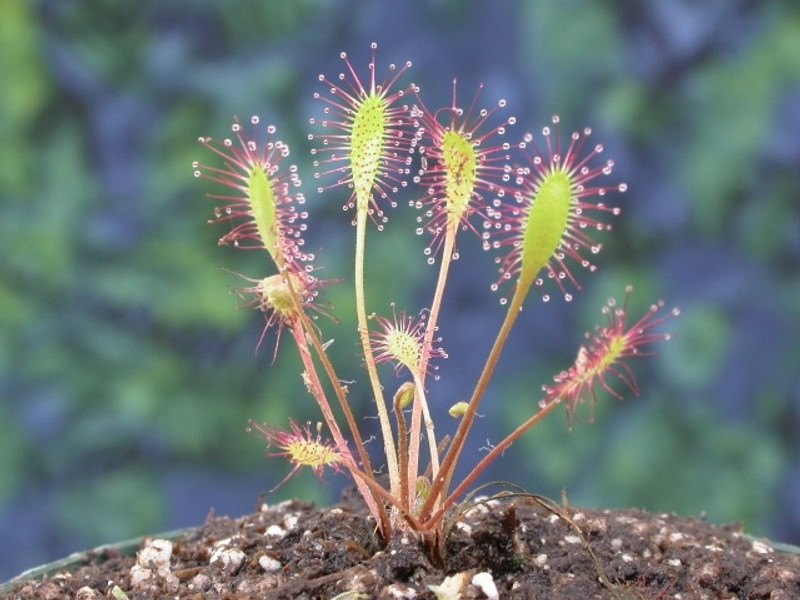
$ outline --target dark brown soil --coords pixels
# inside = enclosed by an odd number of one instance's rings
[[[1,595],[0,599],[125,599],[256,599],[467,599],[494,598],[569,600],[606,599],[754,599],[788,600],[800,598],[800,556],[775,550],[769,544],[746,537],[735,527],[717,527],[697,519],[635,511],[602,511],[552,507],[528,496],[474,503],[451,528],[445,544],[444,565],[439,567],[413,535],[399,533],[385,546],[375,533],[375,523],[349,503],[321,511],[308,504],[292,501],[271,507],[263,505],[258,512],[236,520],[211,516],[204,525],[170,541],[143,540],[138,560],[112,551],[87,554],[85,567],[47,577],[44,581],[24,583]]]

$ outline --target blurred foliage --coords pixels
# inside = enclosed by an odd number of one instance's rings
[[[318,73],[338,74],[342,49],[363,66],[371,40],[379,41],[378,65],[413,60],[412,79],[438,101],[448,102],[452,77],[467,91],[484,81],[487,106],[505,97],[522,130],[539,131],[557,110],[566,129],[591,124],[629,186],[620,218],[597,261],[600,268],[572,303],[529,304],[482,412],[475,440],[495,440],[533,411],[539,387],[572,361],[583,334],[602,319],[599,307],[633,283],[632,312],[640,315],[657,297],[684,310],[668,327],[679,335],[654,358],[634,365],[643,397],[619,403],[602,396],[591,425],[586,410],[572,431],[554,416],[511,450],[490,474],[557,497],[563,487],[575,503],[707,514],[713,521],[744,520],[749,530],[800,542],[800,515],[790,481],[800,481],[799,419],[800,232],[800,7],[792,3],[654,3],[517,0],[483,11],[480,3],[410,1],[401,11],[392,3],[302,1],[125,3],[107,0],[8,0],[0,4],[0,66],[5,78],[0,106],[0,337],[0,538],[25,541],[32,555],[0,556],[0,581],[27,566],[94,544],[190,524],[180,516],[248,510],[288,472],[288,465],[265,458],[262,441],[244,433],[248,418],[284,425],[288,418],[318,419],[287,338],[271,366],[274,337],[253,355],[264,321],[230,293],[245,281],[220,267],[252,277],[262,276],[261,256],[215,247],[221,229],[205,225],[214,203],[204,197],[210,186],[192,179],[192,160],[213,161],[196,143],[198,135],[227,136],[233,115],[275,123],[299,168],[312,214],[308,244],[318,254],[324,278],[349,280],[352,248],[342,189],[319,200],[306,138],[308,118],[322,109],[312,101]],[[496,277],[491,258],[474,250],[466,236],[445,303],[444,346],[449,353],[430,392],[448,406],[468,394],[502,314],[487,285]],[[415,215],[399,209],[381,235],[370,233],[371,310],[384,310],[393,299],[402,310],[427,302],[426,283],[434,276],[421,254],[425,241],[413,235]],[[362,415],[373,412],[359,370],[354,321],[345,284],[326,291],[341,323],[320,322]],[[339,478],[324,487],[306,473],[266,498],[270,502],[293,496],[331,503],[344,482]]]

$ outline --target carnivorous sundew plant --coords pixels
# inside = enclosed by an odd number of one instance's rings
[[[296,166],[288,164],[289,150],[273,125],[264,126],[256,116],[244,123],[235,118],[231,137],[221,140],[201,136],[199,142],[216,156],[216,165],[194,162],[195,175],[217,184],[211,198],[217,202],[212,222],[231,223],[218,244],[266,251],[264,270],[235,291],[266,319],[259,347],[271,329],[278,341],[282,333],[291,335],[303,365],[302,382],[321,410],[321,422],[302,426],[291,420],[287,431],[251,421],[250,428],[292,464],[291,476],[305,466],[321,477],[325,468],[351,475],[385,540],[398,530],[416,531],[431,543],[441,543],[446,518],[493,460],[559,405],[565,405],[569,420],[584,400],[594,404],[601,393],[621,399],[620,388],[640,392],[629,359],[652,354],[652,345],[671,336],[657,330],[679,310],[665,312],[660,301],[637,321],[629,317],[630,286],[622,303],[611,299],[603,310],[607,321],[588,335],[573,364],[557,374],[539,398],[529,398],[531,416],[488,451],[456,486],[452,478],[468,444],[471,428],[515,323],[533,289],[547,302],[553,294],[572,301],[584,271],[592,272],[603,236],[620,210],[611,204],[627,185],[612,181],[614,161],[602,159],[603,146],[592,142],[588,127],[563,139],[557,115],[539,134],[524,133],[515,144],[508,139],[516,118],[505,115],[505,100],[484,109],[481,86],[464,108],[459,102],[455,80],[450,105],[430,110],[416,85],[402,83],[412,63],[389,66],[385,76],[379,76],[374,43],[370,61],[362,71],[342,52],[343,70],[337,77],[319,76],[322,119],[310,119],[318,202],[342,202],[355,228],[353,286],[361,353],[378,420],[383,447],[379,459],[370,456],[348,398],[348,390],[330,357],[319,317],[333,312],[320,293],[329,282],[318,279],[314,256],[303,245],[309,215]],[[446,343],[437,332],[448,277],[461,245],[475,240],[495,256],[500,276],[486,285],[497,292],[506,314],[468,401],[438,398],[430,382],[438,361],[447,360]],[[367,281],[372,265],[367,252],[368,231],[386,228],[389,211],[398,207],[401,194],[418,214],[417,235],[429,236],[422,259],[439,268],[429,305],[411,313],[391,305],[387,315],[368,310]],[[433,402],[447,406],[459,425],[444,436],[431,416]],[[381,381],[376,364],[393,364],[396,381]],[[467,239],[457,242],[459,233],[467,232]]]

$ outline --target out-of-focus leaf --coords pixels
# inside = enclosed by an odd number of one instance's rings
[[[25,195],[31,192],[35,151],[29,139],[30,133],[29,128],[44,108],[51,91],[51,87],[41,55],[40,33],[36,26],[32,4],[23,0],[7,0],[0,5],[0,70],[3,74],[3,92],[0,107],[0,186],[6,195]]]
[[[676,337],[659,349],[667,366],[667,370],[675,379],[675,383],[690,389],[695,388],[704,389],[716,372],[718,366],[724,358],[730,337],[730,322],[717,306],[696,304],[688,310],[684,310],[680,317],[670,324],[672,331]]]
[[[84,540],[87,547],[99,544],[128,539],[140,535],[156,532],[163,516],[164,506],[157,480],[152,473],[137,466],[132,466],[95,479],[77,481],[57,497],[57,514],[60,525],[77,540]]]

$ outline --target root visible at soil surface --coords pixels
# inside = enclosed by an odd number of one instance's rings
[[[716,527],[698,519],[628,510],[549,509],[533,498],[520,497],[485,501],[472,504],[451,528],[445,541],[442,568],[413,534],[400,532],[385,545],[376,533],[375,523],[358,507],[345,504],[319,511],[310,504],[293,501],[270,507],[262,505],[256,513],[237,519],[210,516],[203,526],[171,541],[144,539],[137,559],[108,551],[98,555],[86,554],[87,564],[76,571],[51,575],[42,581],[24,583],[1,595],[0,599],[47,600],[118,598],[145,599],[295,600],[431,599],[435,600],[496,598],[567,600],[610,599],[688,599],[791,600],[800,598],[800,556],[774,550],[769,544],[746,537],[735,527]]]

